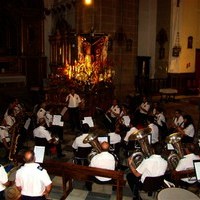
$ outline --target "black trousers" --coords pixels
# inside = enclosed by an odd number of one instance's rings
[[[81,129],[80,122],[80,115],[79,108],[68,108],[69,114],[69,120],[71,127],[71,129],[74,131],[76,127],[79,131]]]
[[[4,194],[4,190],[2,191],[0,191],[0,198],[1,200],[5,200]]]
[[[133,173],[128,173],[126,177],[130,188],[131,189],[134,196],[137,197],[139,196],[139,189],[141,186],[140,177],[136,177]]]
[[[34,197],[22,195],[21,198],[21,200],[46,200],[45,196],[42,196]]]

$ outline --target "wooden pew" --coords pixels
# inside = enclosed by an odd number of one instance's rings
[[[61,162],[53,160],[48,160],[41,164],[47,171],[49,174],[53,174],[57,176],[61,176],[62,177],[63,185],[63,195],[61,199],[65,199],[73,189],[72,182],[73,178],[74,180],[83,181],[94,181],[93,178],[95,176],[99,176],[108,177],[113,179],[113,183],[110,183],[114,186],[116,186],[116,200],[122,200],[123,194],[123,186],[124,186],[126,182],[124,179],[124,172],[120,171],[116,171],[110,170],[91,167],[79,165],[77,165],[73,163],[65,162]]]

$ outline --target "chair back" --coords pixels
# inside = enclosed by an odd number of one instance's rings
[[[143,190],[147,192],[154,192],[160,189],[164,186],[164,175],[156,177],[146,177],[143,184],[142,185],[142,190]]]
[[[76,153],[75,152],[75,157],[83,158],[87,158],[89,153],[91,153],[92,147],[78,147],[78,149]]]

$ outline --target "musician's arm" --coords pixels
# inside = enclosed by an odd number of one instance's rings
[[[52,184],[49,184],[49,185],[45,187],[45,192],[44,190],[43,196],[44,194],[46,198],[47,198],[52,188]]]
[[[135,166],[133,166],[132,162],[132,158],[129,157],[128,160],[128,164],[131,171],[136,177],[139,177],[143,174],[141,174],[136,170]]]
[[[19,192],[23,191],[22,190],[21,186],[16,186]]]

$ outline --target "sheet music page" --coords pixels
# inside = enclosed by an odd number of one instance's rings
[[[36,159],[35,162],[39,163],[43,163],[45,152],[45,147],[43,146],[36,146],[34,147],[35,159]]]
[[[200,162],[194,162],[195,171],[196,173],[196,177],[197,181],[200,181]]]
[[[61,116],[65,116],[64,115],[68,109],[67,107],[64,107],[61,112],[61,114],[60,112]]]
[[[60,126],[61,122],[61,115],[53,115],[53,120],[52,125],[55,125]]]
[[[25,123],[24,126],[24,127],[27,131],[30,125],[31,120],[32,119],[28,118]]]
[[[92,117],[84,117],[84,120],[82,120],[83,123],[87,123],[89,126],[90,127],[94,127],[94,123]]]

